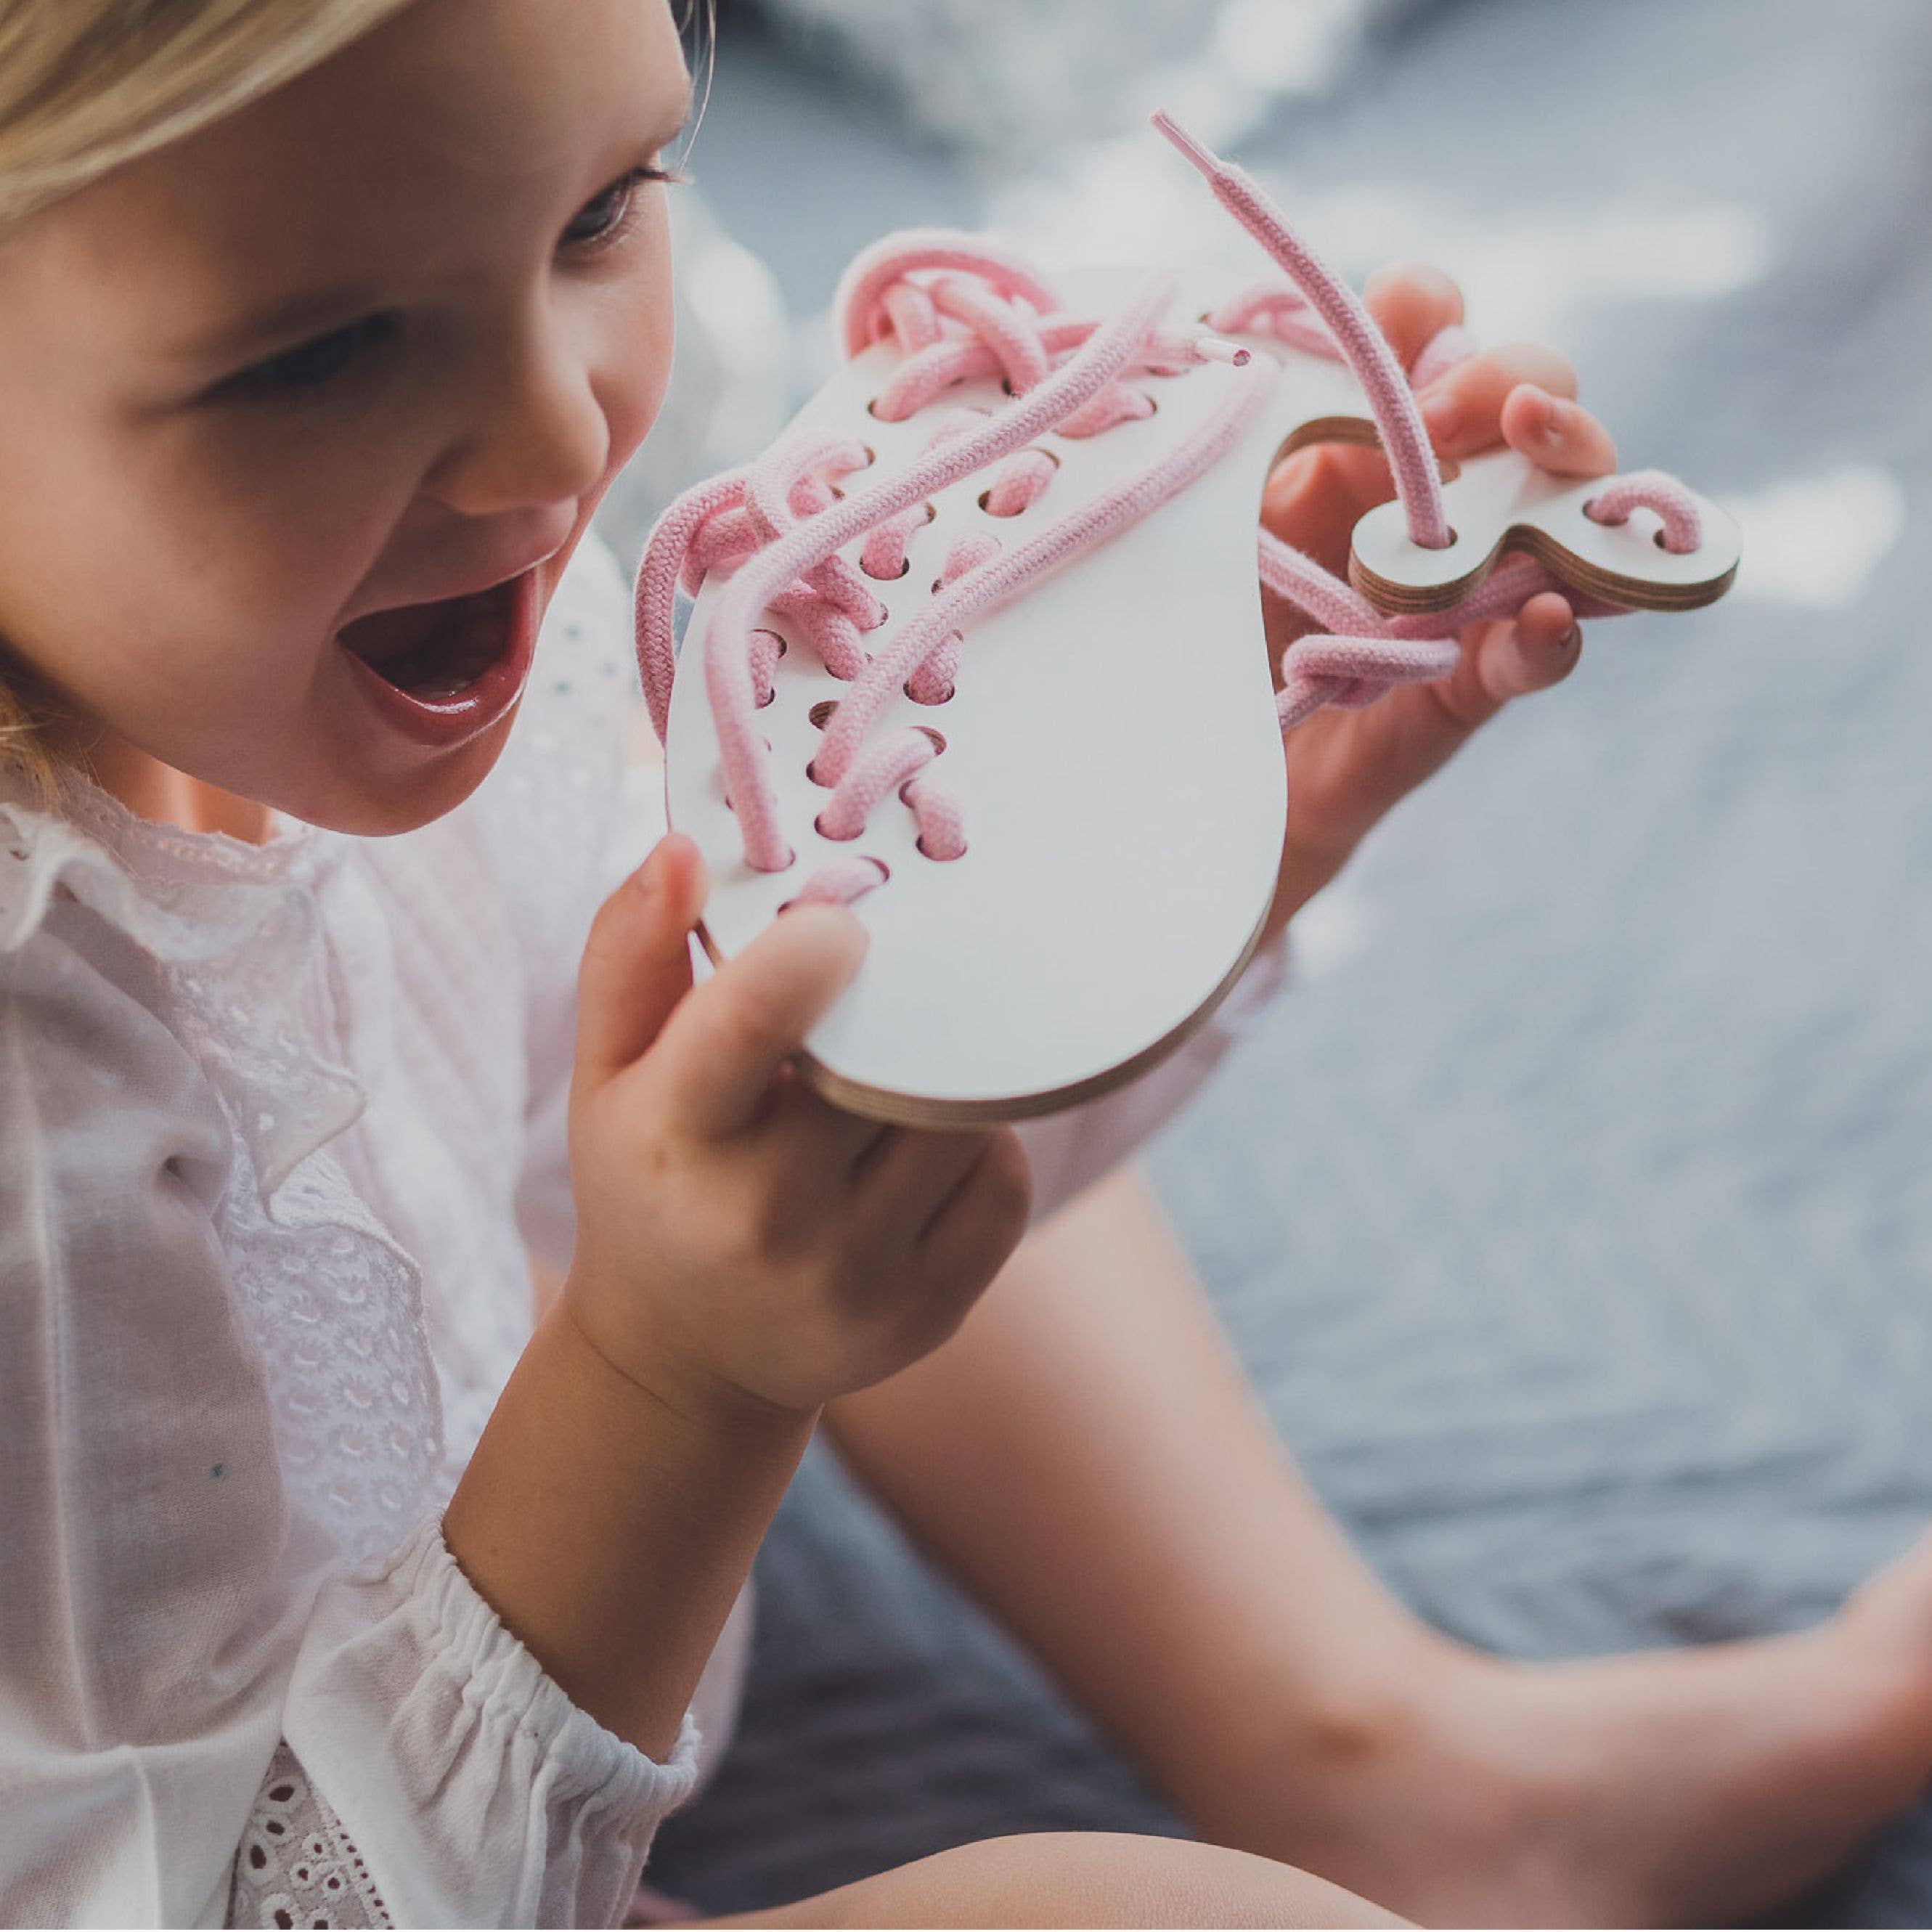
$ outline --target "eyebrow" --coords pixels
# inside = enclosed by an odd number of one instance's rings
[[[235,358],[280,342],[298,344],[357,319],[380,304],[380,293],[371,286],[344,284],[299,292],[245,314],[181,345],[174,353],[182,361],[209,362]],[[646,134],[638,145],[654,154],[670,146],[685,128],[694,104],[694,85],[688,76],[681,91],[676,113]]]

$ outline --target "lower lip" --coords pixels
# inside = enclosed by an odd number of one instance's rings
[[[459,747],[490,729],[511,711],[522,694],[533,664],[539,616],[538,572],[533,568],[512,581],[507,596],[507,637],[500,656],[472,682],[449,698],[429,700],[417,698],[388,681],[350,650],[342,649],[358,682],[374,708],[399,734],[422,746],[440,750]]]

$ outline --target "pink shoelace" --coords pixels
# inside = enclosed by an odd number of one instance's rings
[[[1013,399],[992,413],[958,406],[938,416],[921,458],[892,481],[858,490],[841,488],[874,460],[864,443],[819,431],[788,436],[749,466],[699,484],[672,503],[652,530],[636,581],[637,636],[642,686],[659,741],[668,739],[677,591],[694,596],[712,574],[730,580],[710,614],[704,666],[726,787],[749,866],[774,872],[792,865],[755,711],[771,701],[783,640],[758,622],[767,610],[786,621],[848,688],[830,711],[809,775],[830,793],[816,821],[824,837],[855,840],[890,791],[913,811],[921,852],[943,862],[966,850],[962,806],[930,773],[940,741],[919,727],[868,735],[896,692],[932,706],[951,697],[968,620],[1017,595],[1035,579],[1120,533],[1194,482],[1235,444],[1272,389],[1277,365],[1225,340],[1226,333],[1271,333],[1300,350],[1346,361],[1367,397],[1412,541],[1427,548],[1450,542],[1438,470],[1413,394],[1473,350],[1460,328],[1443,330],[1406,375],[1360,301],[1295,235],[1253,181],[1157,114],[1154,124],[1206,178],[1214,195],[1290,278],[1246,290],[1195,326],[1162,326],[1174,281],[1151,274],[1110,321],[1071,316],[1026,265],[976,237],[939,230],[897,234],[860,254],[842,280],[836,308],[848,356],[890,338],[904,358],[870,407],[879,419],[904,422],[967,380],[999,377]],[[1276,710],[1284,731],[1323,706],[1363,706],[1402,682],[1435,680],[1454,668],[1462,626],[1508,616],[1560,580],[1533,558],[1510,557],[1453,610],[1413,618],[1388,618],[1346,583],[1263,530],[1258,538],[1262,583],[1322,627],[1285,650]],[[1208,421],[1147,469],[1010,549],[990,533],[960,540],[946,557],[931,602],[870,653],[861,640],[887,622],[886,608],[867,584],[906,574],[909,538],[934,514],[930,498],[959,478],[994,464],[980,502],[994,519],[1017,518],[1048,494],[1058,464],[1036,438],[1091,436],[1154,411],[1134,375],[1176,375],[1208,360],[1234,364],[1242,373]],[[1694,501],[1672,478],[1649,471],[1609,481],[1586,508],[1600,522],[1620,523],[1640,506],[1659,515],[1666,548],[1694,550],[1700,536]],[[884,868],[863,858],[819,867],[794,898],[849,902],[881,883]],[[1618,608],[1565,591],[1579,615],[1613,615]],[[856,566],[841,553],[862,539]]]

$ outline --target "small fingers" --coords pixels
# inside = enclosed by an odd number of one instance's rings
[[[1492,447],[1501,440],[1500,418],[1506,398],[1522,383],[1534,384],[1554,398],[1574,398],[1578,386],[1576,373],[1568,362],[1553,351],[1532,343],[1501,345],[1462,361],[1430,386],[1419,400],[1432,442],[1440,454],[1452,457],[1471,454]]]
[[[936,1266],[976,1294],[1008,1258],[1026,1231],[1034,1197],[1030,1163],[1024,1144],[1010,1125],[992,1132],[974,1166],[926,1223],[920,1242],[928,1265]]]
[[[776,919],[678,1006],[663,1028],[654,1057],[666,1095],[690,1131],[718,1137],[742,1130],[760,1112],[781,1066],[844,991],[860,968],[869,938],[860,920],[845,908],[808,903]]]
[[[607,1079],[632,1063],[649,1048],[692,986],[688,937],[706,901],[706,883],[703,858],[689,838],[669,834],[654,849],[649,860],[606,899],[589,933],[580,968],[576,1056],[580,1073],[597,1081]]]
[[[983,1130],[949,1131],[895,1127],[882,1136],[854,1171],[853,1185],[866,1217],[882,1231],[892,1229],[902,1241],[915,1241],[978,1163],[987,1148],[990,1136]]]
[[[787,1141],[794,1144],[800,1164],[820,1177],[824,1186],[842,1191],[850,1184],[856,1171],[891,1130],[884,1123],[842,1109],[814,1091],[795,1064],[787,1064],[776,1074],[770,1097],[759,1118],[758,1131],[771,1142]]]
[[[1479,677],[1486,696],[1498,707],[1513,700],[1552,687],[1570,675],[1580,658],[1582,635],[1568,600],[1559,592],[1546,592],[1532,598],[1521,608],[1513,623],[1495,626],[1478,642]]]
[[[1364,290],[1366,305],[1404,368],[1409,368],[1421,350],[1442,328],[1464,320],[1463,298],[1454,282],[1440,270],[1426,264],[1403,262],[1387,266],[1370,277]]]
[[[1546,471],[1557,475],[1588,477],[1610,474],[1617,468],[1615,445],[1606,428],[1577,403],[1552,395],[1534,383],[1525,381],[1509,392],[1502,405],[1498,425],[1507,444]]]

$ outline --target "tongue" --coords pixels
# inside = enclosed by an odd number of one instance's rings
[[[389,682],[414,696],[431,700],[452,697],[478,677],[500,652],[505,640],[502,616],[506,600],[498,591],[432,604],[404,607],[370,614],[346,626],[339,635],[342,644]]]

